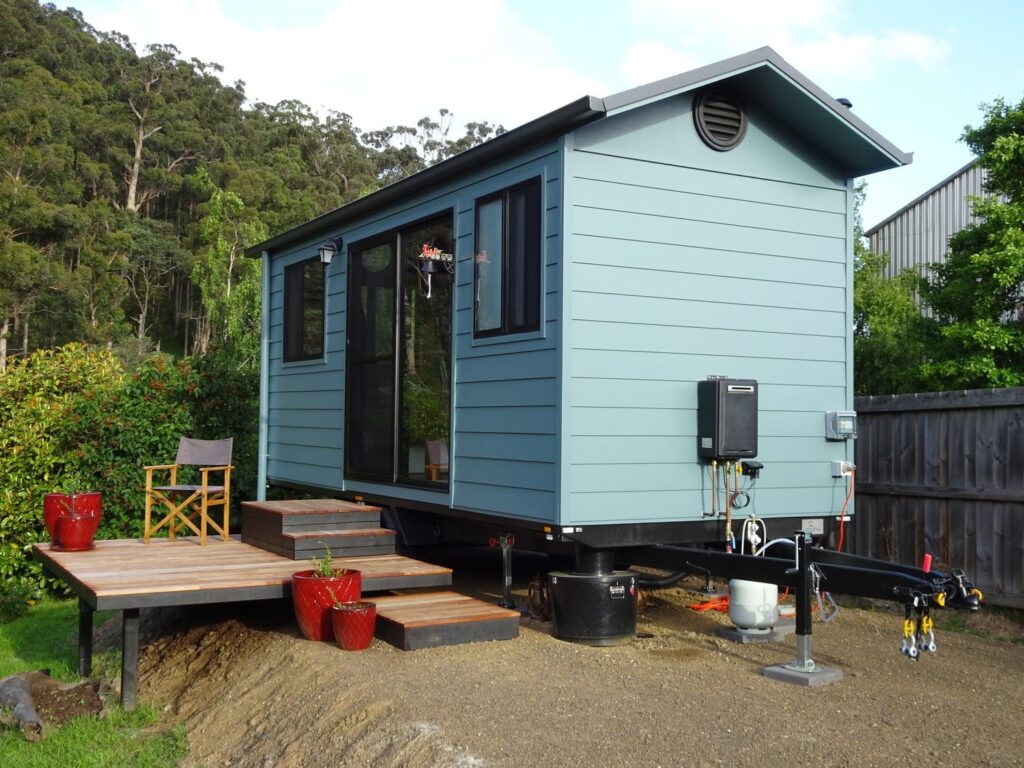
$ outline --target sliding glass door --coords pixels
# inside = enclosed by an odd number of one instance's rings
[[[392,480],[394,448],[396,332],[395,303],[395,244],[393,240],[366,245],[364,249],[351,254],[349,264],[346,364],[347,374],[346,399],[346,474],[380,480]]]
[[[446,214],[353,246],[350,251],[347,351],[347,396],[346,476],[409,485],[444,486],[448,484],[451,400],[451,330],[454,269],[451,214]]]

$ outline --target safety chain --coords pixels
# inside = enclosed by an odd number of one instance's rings
[[[901,653],[912,659],[918,659],[920,651],[928,651],[934,654],[937,650],[934,634],[934,623],[929,614],[928,599],[922,595],[914,594],[913,604],[907,604],[905,608],[905,617],[902,624],[902,638]]]

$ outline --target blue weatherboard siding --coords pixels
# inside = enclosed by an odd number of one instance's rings
[[[736,149],[722,153],[707,148],[694,129],[690,95],[682,94],[582,127],[567,137],[564,169],[566,230],[563,310],[566,314],[562,390],[564,400],[560,523],[566,525],[699,519],[710,503],[708,470],[697,459],[696,382],[711,374],[759,380],[759,460],[765,464],[752,508],[761,516],[823,515],[839,511],[846,483],[831,479],[829,460],[850,458],[847,444],[824,441],[824,411],[851,407],[850,355],[851,293],[850,194],[844,174],[802,146],[752,104],[747,135]]]
[[[325,233],[323,238],[275,256],[270,262],[269,287],[269,334],[267,416],[267,477],[270,482],[287,482],[338,490],[342,488],[342,455],[344,444],[344,369],[343,360],[345,317],[345,260],[337,255],[327,269],[327,299],[325,329],[325,354],[324,359],[282,364],[283,273],[286,266],[313,257],[318,244],[331,233]]]
[[[561,210],[560,143],[553,142],[529,152],[518,154],[418,197],[381,209],[338,230],[325,231],[294,248],[271,255],[269,274],[269,336],[267,414],[267,480],[437,503],[483,513],[543,521],[556,520],[558,479],[558,385],[560,324]],[[453,212],[456,258],[453,334],[453,371],[454,399],[451,462],[452,483],[448,493],[344,479],[345,330],[347,245],[420,219],[447,211]],[[475,198],[538,176],[542,178],[544,255],[542,328],[540,332],[482,340],[472,339],[473,265]],[[341,236],[346,246],[328,267],[328,301],[324,360],[282,364],[283,269],[288,265],[311,257],[322,239]]]

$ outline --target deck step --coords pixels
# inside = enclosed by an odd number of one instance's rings
[[[520,614],[455,592],[443,591],[366,598],[377,604],[377,637],[403,650],[412,650],[483,641],[513,639],[518,636]]]
[[[380,528],[380,507],[332,499],[242,502],[242,542],[291,559],[308,559],[323,555],[325,545],[338,557],[391,554],[395,551],[395,532]]]
[[[337,558],[366,555],[395,554],[395,531],[378,527],[348,530],[334,530],[330,529],[295,532],[287,532],[279,534],[256,535],[243,529],[242,541],[293,559],[312,559],[324,555],[325,547],[330,549],[332,556]]]
[[[242,510],[243,522],[250,519],[256,525],[271,526],[281,531],[314,527],[324,527],[328,524],[333,527],[356,527],[365,528],[380,526],[380,507],[332,499],[313,499],[311,500],[253,501],[242,502]]]

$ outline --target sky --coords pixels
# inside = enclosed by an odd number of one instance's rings
[[[858,115],[902,150],[915,153],[912,165],[867,177],[867,199],[862,211],[865,227],[874,225],[969,162],[972,154],[959,140],[965,126],[981,123],[981,105],[1000,97],[1015,104],[1024,98],[1024,2],[999,0],[976,4],[955,0],[731,0],[250,0],[76,0],[72,4],[95,29],[125,33],[141,54],[148,44],[174,44],[185,57],[221,64],[224,82],[243,81],[250,101],[270,102],[297,98],[323,114],[330,110],[348,113],[362,131],[398,124],[413,125],[420,118],[448,108],[457,122],[484,121],[512,128],[585,95],[604,96],[768,45],[832,96],[850,98]]]

